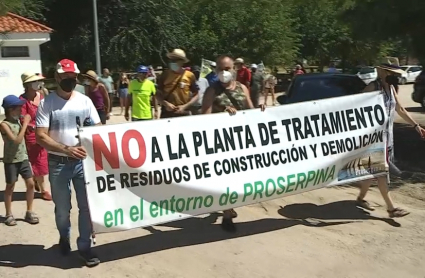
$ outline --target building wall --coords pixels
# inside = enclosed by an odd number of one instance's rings
[[[0,103],[5,96],[10,94],[19,95],[23,93],[23,88],[21,80],[21,74],[25,72],[41,73],[42,71],[40,53],[40,44],[48,40],[45,40],[46,35],[42,34],[43,39],[37,34],[9,34],[4,40],[0,41],[0,46],[28,46],[30,57],[14,58],[4,58],[0,56]],[[0,114],[4,114],[3,109],[0,109]]]

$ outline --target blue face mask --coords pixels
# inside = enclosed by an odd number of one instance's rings
[[[169,67],[171,70],[176,72],[179,71],[180,67],[177,63],[171,62],[170,64],[169,62]]]

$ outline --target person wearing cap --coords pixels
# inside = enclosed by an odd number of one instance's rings
[[[395,66],[384,64],[377,67],[378,78],[381,84],[386,110],[389,118],[387,128],[386,144],[387,150],[387,161],[389,165],[389,173],[403,177],[404,173],[398,169],[394,162],[394,152],[393,127],[396,113],[406,122],[412,126],[423,140],[425,137],[425,131],[411,116],[401,104],[397,96],[395,89],[391,83],[394,77],[401,76],[404,72],[404,71]],[[408,215],[409,212],[401,208],[395,207],[394,203],[390,196],[388,187],[390,181],[389,176],[383,177],[382,176],[377,178],[378,187],[385,202],[387,207],[387,211],[390,217],[402,217]],[[373,211],[375,209],[364,199],[373,180],[367,180],[360,183],[360,192],[357,198],[356,205],[365,209]]]
[[[251,84],[251,73],[249,69],[244,65],[244,60],[241,58],[237,58],[234,63],[235,67],[235,68],[237,71],[237,76],[236,81],[237,81],[244,85],[249,89]]]
[[[174,49],[173,51],[167,54],[169,61],[169,68],[164,71],[158,81],[158,89],[157,98],[159,103],[162,107],[161,112],[161,118],[167,118],[191,115],[189,108],[198,101],[199,96],[198,93],[199,89],[197,85],[195,75],[190,71],[185,70],[183,67],[189,61],[184,51],[180,49]]]
[[[40,89],[42,88],[43,76],[28,72],[26,72],[21,75],[21,79],[24,87],[24,94],[20,95],[20,99],[25,101],[21,109],[21,115],[28,115],[32,118],[26,130],[25,137],[25,142],[28,154],[29,161],[32,169],[35,186],[35,190],[41,192],[43,200],[50,201],[52,200],[51,194],[46,190],[45,185],[44,178],[48,173],[48,162],[46,149],[36,143],[35,127],[36,123],[35,122],[37,110],[42,99],[44,99],[44,94],[40,93]],[[21,122],[23,125],[23,118],[21,118]]]
[[[131,121],[137,121],[150,120],[154,118],[158,118],[158,107],[156,103],[156,97],[155,99],[156,89],[155,84],[150,80],[146,78],[149,72],[149,68],[143,65],[141,65],[136,69],[137,73],[137,78],[131,81],[129,85],[128,95],[128,99],[126,103],[125,112],[125,118],[127,121],[130,119],[129,114],[129,108],[131,103],[132,108],[131,115]],[[153,104],[154,110],[154,116],[152,113],[151,103]]]
[[[109,118],[110,104],[110,100],[107,89],[106,89],[105,85],[99,82],[97,74],[93,70],[89,70],[82,76],[85,78],[83,83],[85,87],[85,91],[87,96],[91,99],[95,107],[100,118],[102,124],[106,124],[106,122]]]
[[[211,62],[210,67],[211,67],[211,71],[204,77],[207,79],[210,86],[214,83],[219,81],[218,78],[216,70],[216,62]]]
[[[71,226],[70,221],[71,199],[71,180],[75,191],[78,207],[79,219],[78,224],[79,236],[77,240],[78,253],[88,267],[96,266],[101,262],[91,249],[91,236],[93,231],[87,197],[82,161],[87,155],[86,150],[79,143],[77,125],[88,122],[97,125],[101,124],[99,114],[90,98],[76,91],[77,76],[80,72],[76,63],[68,59],[63,59],[56,66],[55,78],[59,86],[56,91],[51,93],[41,101],[37,111],[36,120],[36,142],[48,150],[49,179],[51,186],[52,196],[55,207],[55,219],[57,228],[59,232],[59,249],[64,256],[70,254],[71,249],[70,242]]]
[[[249,90],[246,86],[235,80],[234,67],[233,60],[227,56],[221,56],[216,59],[219,81],[208,88],[204,95],[202,105],[202,114],[207,114],[227,112],[231,115],[234,115],[237,111],[244,110],[253,109],[255,108],[251,102]],[[223,211],[223,217],[221,227],[226,231],[233,232],[237,229],[233,222],[233,218],[237,218],[237,214],[234,209],[231,209]],[[263,112],[266,106],[262,105],[260,107]]]
[[[6,187],[4,194],[4,198],[6,214],[4,223],[8,226],[15,226],[17,223],[12,213],[12,197],[15,185],[19,175],[23,178],[27,189],[26,194],[27,209],[24,220],[31,224],[39,224],[39,219],[33,211],[34,187],[34,183],[32,171],[28,158],[27,152],[24,140],[24,136],[28,126],[31,121],[31,117],[28,113],[23,117],[22,126],[20,123],[21,111],[21,107],[25,104],[25,100],[20,99],[14,95],[8,95],[3,100],[2,106],[5,111],[5,118],[0,125],[0,131],[4,142],[3,151],[3,158]]]
[[[108,113],[111,113],[112,111],[113,102],[114,98],[114,91],[115,93],[114,86],[114,82],[110,74],[110,72],[108,68],[104,68],[102,72],[102,75],[98,78],[99,82],[103,84],[105,87],[108,93],[108,95],[110,99],[110,105]]]
[[[262,73],[256,71],[258,67],[255,63],[250,66],[252,75],[251,81],[251,85],[250,92],[251,100],[255,108],[259,108],[259,102],[260,94],[262,94],[264,90],[264,78]]]
[[[198,100],[193,106],[192,114],[197,115],[195,114],[200,114],[200,110],[202,106],[203,96],[205,92],[209,86],[209,83],[207,79],[202,77],[201,76],[201,68],[198,66],[194,66],[193,68],[192,66],[192,71],[195,76],[199,90],[199,96]]]

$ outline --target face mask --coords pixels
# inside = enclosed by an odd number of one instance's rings
[[[83,84],[86,86],[90,86],[91,84],[92,83],[88,80],[84,80]]]
[[[18,116],[11,116],[12,119],[16,121],[18,121],[20,118],[19,114]]]
[[[76,80],[75,78],[65,78],[67,79],[62,79],[59,84],[60,88],[65,92],[71,93],[74,89],[76,86],[77,81]]]
[[[177,63],[171,62],[173,63],[169,63],[169,67],[171,70],[176,72],[179,71],[180,67]]]
[[[37,90],[41,89],[42,83],[40,82],[35,82],[31,83],[31,86],[33,90]]]
[[[230,82],[234,79],[232,72],[228,71],[220,71],[218,75],[219,80],[221,83],[225,83],[226,84]]]

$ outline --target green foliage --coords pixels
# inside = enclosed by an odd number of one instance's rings
[[[251,1],[241,0],[224,1],[215,0],[97,0],[99,29],[102,66],[117,69],[132,69],[139,63],[163,65],[166,52],[173,48],[181,48],[186,51],[192,64],[200,63],[201,58],[212,59],[221,54],[227,54],[235,57],[242,57],[248,62],[257,63],[262,61],[269,66],[278,66],[283,64],[290,66],[304,58],[311,64],[326,66],[333,60],[341,60],[344,67],[376,63],[384,56],[403,56],[413,51],[417,56],[425,58],[425,33],[424,24],[425,0],[315,0],[255,0]],[[0,14],[12,11],[42,22],[55,30],[51,37],[51,42],[42,46],[42,54],[46,64],[54,64],[57,60],[66,57],[76,60],[84,70],[95,67],[92,0],[17,0],[0,0]]]

